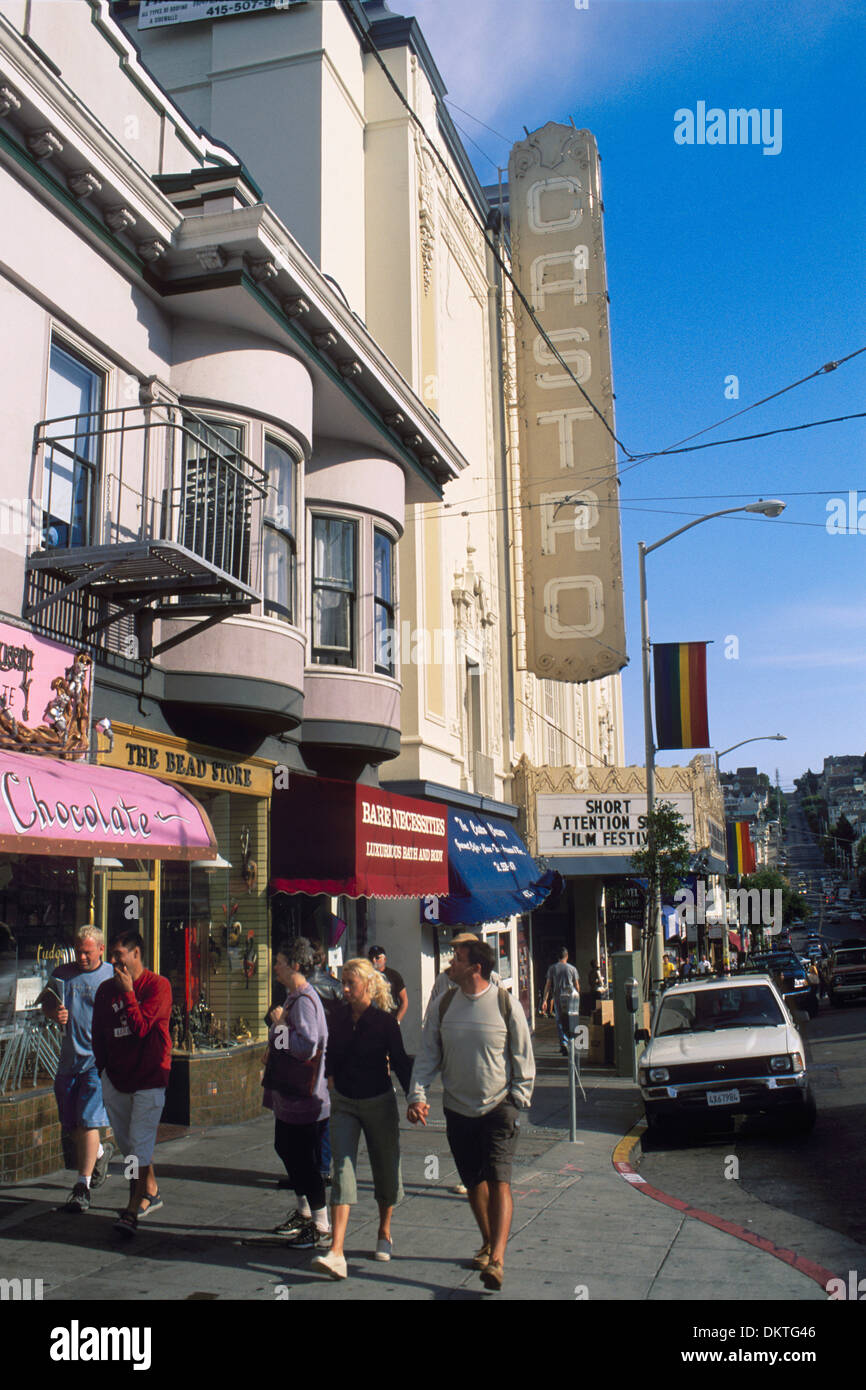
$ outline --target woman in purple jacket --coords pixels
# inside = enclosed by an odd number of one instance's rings
[[[263,1105],[273,1111],[275,1118],[274,1146],[285,1167],[296,1196],[296,1208],[275,1231],[296,1249],[328,1248],[330,1240],[324,1181],[319,1162],[322,1137],[330,1112],[330,1099],[325,1074],[325,1052],[329,1035],[321,999],[306,979],[315,969],[315,955],[307,938],[299,937],[285,943],[276,954],[275,975],[287,992],[284,1004],[270,1011],[268,1076],[273,1083],[264,1087]],[[296,1073],[280,1086],[280,1061],[283,1073]]]

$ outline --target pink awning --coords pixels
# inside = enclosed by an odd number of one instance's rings
[[[175,785],[147,775],[112,768],[4,751],[0,753],[0,850],[6,852],[73,857],[105,856],[146,860],[160,859],[188,861],[215,857],[218,849],[209,818],[197,801]]]

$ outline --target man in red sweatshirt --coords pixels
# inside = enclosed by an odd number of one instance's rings
[[[103,1098],[118,1145],[125,1156],[130,1183],[129,1204],[114,1226],[125,1236],[134,1236],[139,1218],[163,1206],[151,1161],[171,1065],[170,1019],[172,996],[170,981],[146,969],[142,960],[144,941],[138,932],[132,930],[119,934],[110,945],[114,977],[100,986],[94,1002],[92,1040],[96,1067],[101,1075]]]

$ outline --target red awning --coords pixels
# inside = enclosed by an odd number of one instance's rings
[[[728,935],[729,946],[739,952],[744,949],[741,943],[741,939],[739,934],[729,930]]]
[[[5,751],[0,752],[0,852],[71,857],[105,856],[146,860],[193,860],[215,858],[218,848],[208,816],[196,800],[178,787],[151,776],[103,766]]]
[[[448,809],[439,803],[397,795],[378,788],[320,778],[293,776],[288,787],[274,790],[271,811],[271,890],[277,892],[338,895],[378,898],[414,898],[430,894],[445,895],[448,891]]]

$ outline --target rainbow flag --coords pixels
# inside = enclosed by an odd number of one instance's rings
[[[736,876],[752,874],[756,871],[756,862],[754,848],[751,841],[748,824],[744,822],[734,822],[726,824],[728,872]]]
[[[709,748],[706,673],[706,642],[653,644],[657,748],[662,749]]]

